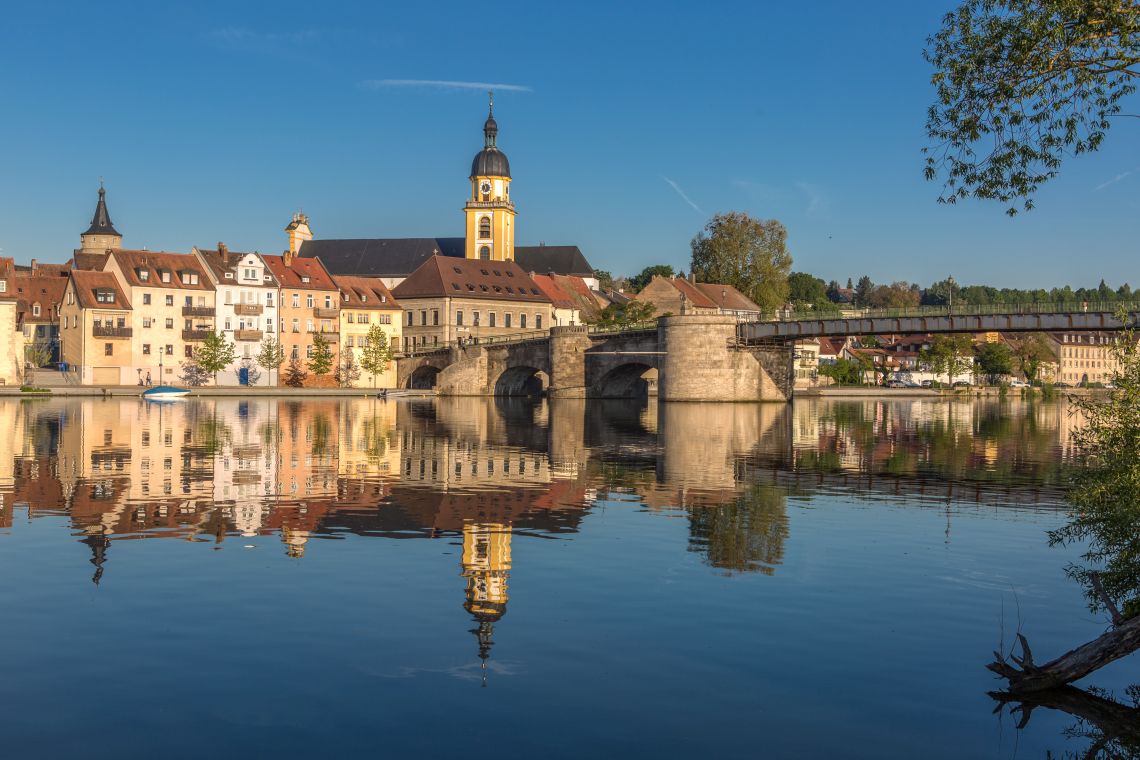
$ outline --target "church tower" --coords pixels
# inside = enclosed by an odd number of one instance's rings
[[[501,619],[505,613],[509,596],[508,585],[511,562],[511,526],[497,523],[465,523],[463,528],[462,575],[467,578],[465,610],[472,615],[478,626],[470,632],[476,635],[483,674],[483,685],[486,686],[486,668],[493,642],[494,623]]]
[[[292,219],[285,229],[288,236],[289,248],[285,255],[286,265],[289,266],[298,253],[303,242],[313,240],[313,235],[309,223],[309,218],[303,213],[295,213]]]
[[[121,248],[122,236],[113,227],[105,201],[105,190],[101,180],[98,195],[98,200],[95,212],[89,229],[81,235],[81,242],[80,251],[86,253],[102,253],[109,249]]]
[[[510,198],[510,186],[511,178],[508,160],[505,154],[497,148],[497,123],[494,118],[492,100],[484,127],[485,146],[474,158],[470,174],[471,192],[465,207],[466,221],[465,258],[499,261],[514,261],[515,210]]]

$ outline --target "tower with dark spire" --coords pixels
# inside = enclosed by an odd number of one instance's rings
[[[121,247],[122,235],[114,228],[107,207],[105,197],[106,193],[101,180],[97,203],[90,227],[81,236],[81,242],[80,251],[86,253],[102,253],[107,250]]]
[[[515,220],[516,212],[510,197],[511,174],[507,155],[497,147],[498,126],[493,114],[493,99],[490,92],[488,115],[483,127],[484,147],[473,159],[470,173],[471,193],[465,206],[466,222],[465,258],[499,261],[514,261]]]

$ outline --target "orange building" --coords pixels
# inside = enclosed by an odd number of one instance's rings
[[[280,283],[279,322],[280,326],[279,339],[285,351],[285,360],[278,383],[283,386],[286,376],[285,368],[295,359],[307,373],[303,385],[328,387],[335,385],[333,373],[340,355],[340,290],[319,259],[296,257],[288,251],[283,255],[262,255],[265,264]],[[328,341],[333,357],[333,362],[328,374],[318,375],[308,370],[307,361],[313,357],[314,337],[318,332]]]

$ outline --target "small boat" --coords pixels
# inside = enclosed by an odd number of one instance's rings
[[[169,400],[181,398],[186,396],[191,392],[187,389],[174,386],[160,385],[147,390],[142,394],[144,399],[159,401]]]

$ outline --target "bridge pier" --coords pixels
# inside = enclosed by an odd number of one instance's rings
[[[549,398],[586,398],[588,394],[586,368],[586,351],[592,346],[587,327],[583,325],[574,326],[556,326],[551,329],[549,338],[550,380],[547,392]]]
[[[794,378],[792,345],[780,345],[745,347],[740,345],[737,335],[738,323],[736,317],[723,315],[683,315],[659,318],[658,322],[659,344],[664,352],[658,384],[659,401],[790,401]]]

